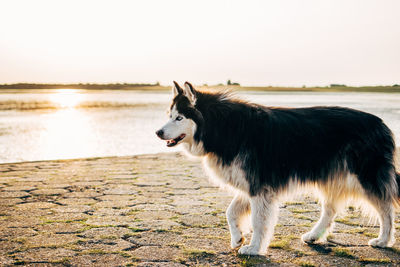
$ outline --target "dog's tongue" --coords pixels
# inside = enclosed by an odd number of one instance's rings
[[[186,134],[181,134],[180,136],[174,139],[167,140],[167,146],[169,147],[174,146],[186,136]]]
[[[173,139],[169,139],[171,140],[167,140],[167,146],[172,146],[176,144],[176,141]]]

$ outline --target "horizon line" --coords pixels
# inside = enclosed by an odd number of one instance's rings
[[[94,86],[133,86],[137,87],[142,86],[148,87],[153,86],[168,87],[172,86],[173,82],[169,85],[162,84],[158,81],[154,83],[123,82],[110,82],[106,83],[86,82],[62,83],[49,83],[27,82],[1,83],[0,84],[0,88],[4,89],[4,87],[16,87],[14,89],[30,89],[28,88],[17,88],[16,86],[26,85],[33,86],[83,86],[87,85]],[[348,85],[344,83],[333,83],[322,85],[274,85],[270,84],[256,85],[245,85],[235,81],[230,84],[226,83],[219,83],[215,84],[203,83],[193,83],[197,86],[214,87],[222,86],[226,86],[253,87],[265,87],[288,88],[299,88],[338,87],[400,87],[400,82],[392,84],[356,85]]]

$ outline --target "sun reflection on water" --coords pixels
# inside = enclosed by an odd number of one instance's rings
[[[73,158],[85,156],[90,156],[95,150],[93,142],[93,132],[91,128],[90,117],[86,116],[84,110],[75,108],[82,102],[83,96],[77,89],[57,89],[57,91],[49,95],[49,100],[59,108],[55,112],[49,113],[44,115],[46,119],[43,124],[44,129],[41,134],[40,141],[41,145],[40,148],[44,158]]]
[[[76,107],[82,102],[83,98],[83,94],[80,93],[80,90],[76,89],[57,89],[57,91],[56,92],[49,95],[49,100],[56,105],[61,108],[74,108]]]
[[[43,158],[52,158],[56,159],[65,158],[73,158],[85,156],[88,156],[96,150],[93,142],[93,133],[89,117],[85,116],[83,111],[76,109],[61,109],[51,114],[47,114],[46,119],[43,125],[45,129],[42,130],[40,141],[41,145],[40,147]]]

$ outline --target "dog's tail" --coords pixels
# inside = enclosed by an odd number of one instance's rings
[[[398,172],[395,173],[396,177],[396,180],[398,188],[398,198],[400,202],[400,173]]]
[[[392,203],[396,211],[400,211],[400,173],[395,171],[395,178],[397,186],[397,196],[394,196],[392,199]]]
[[[395,172],[396,181],[397,185],[397,198],[394,202],[394,205],[396,210],[400,210],[400,174],[399,172]]]

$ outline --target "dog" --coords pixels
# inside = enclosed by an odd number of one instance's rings
[[[369,245],[375,247],[391,247],[395,241],[394,210],[399,206],[399,189],[400,175],[395,169],[394,157],[395,145],[392,133],[380,118],[368,113],[344,107],[326,107],[322,106],[303,108],[268,107],[237,99],[230,91],[218,92],[208,92],[197,90],[187,81],[182,89],[178,83],[174,82],[172,103],[169,110],[169,121],[156,132],[157,136],[166,141],[169,148],[181,144],[189,154],[202,158],[204,167],[218,183],[233,190],[236,194],[226,212],[231,238],[231,248],[239,248],[244,241],[245,220],[249,214],[253,232],[250,244],[243,246],[238,250],[238,254],[255,255],[264,255],[271,240],[278,215],[279,203],[283,197],[300,189],[314,188],[318,191],[322,207],[320,218],[312,230],[302,236],[302,240],[307,243],[312,243],[325,237],[331,228],[337,213],[346,206],[347,200],[358,200],[372,208],[376,211],[380,226],[379,236],[369,241]]]

